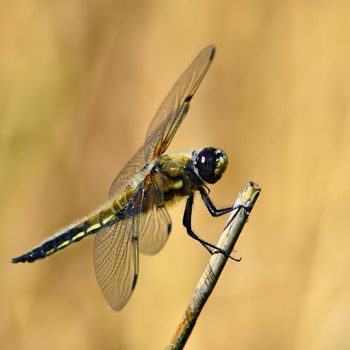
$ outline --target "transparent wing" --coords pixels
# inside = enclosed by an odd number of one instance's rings
[[[114,198],[124,191],[130,181],[135,175],[139,173],[146,163],[165,152],[178,128],[188,111],[190,102],[199,85],[207,72],[214,57],[215,52],[215,48],[210,45],[201,51],[175,84],[162,103],[152,120],[148,128],[144,144],[136,153],[121,171],[114,180],[109,191],[109,199]]]
[[[141,147],[128,162],[125,167],[121,170],[112,183],[109,191],[108,198],[112,199],[116,197],[125,190],[131,179],[137,174],[138,174],[145,164],[145,156],[144,149],[145,148]]]
[[[165,206],[160,207],[154,206],[148,214],[145,219],[145,223],[142,231],[139,238],[139,248],[142,253],[152,255],[158,253],[162,249],[166,242],[169,236],[171,229],[171,220]]]
[[[125,210],[125,218],[116,221],[113,225],[104,228],[97,232],[95,237],[94,256],[95,273],[99,284],[109,305],[116,310],[120,310],[128,301],[136,285],[138,274],[139,246],[141,251],[147,254],[153,254],[157,252],[164,246],[171,228],[171,223],[170,218],[164,206],[162,179],[159,173],[152,170],[139,185]]]
[[[144,146],[145,152],[145,158],[147,162],[165,152],[178,128],[189,109],[190,102],[199,85],[204,77],[214,57],[215,52],[215,48],[210,45],[201,51],[175,84],[162,103],[151,122],[147,132]]]
[[[104,228],[96,234],[94,250],[94,261],[96,277],[99,284],[109,305],[116,310],[122,309],[129,299],[136,284],[138,273],[138,244],[137,239],[133,239],[134,226],[136,218],[131,217],[119,221],[115,224],[109,227]]]
[[[152,171],[148,176],[144,183],[145,184],[149,184],[144,188],[142,202],[143,211],[146,212],[141,215],[140,223],[139,246],[141,252],[145,254],[157,254],[165,244],[171,231],[171,219],[164,205],[162,177],[156,171]]]

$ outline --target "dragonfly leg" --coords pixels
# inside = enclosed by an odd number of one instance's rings
[[[247,211],[248,215],[251,209],[252,208],[241,205],[236,206],[232,207],[216,208],[214,204],[210,198],[208,194],[204,188],[200,188],[200,193],[203,201],[209,212],[213,217],[217,217],[228,213],[233,211],[234,210],[242,208]]]
[[[191,193],[188,198],[186,204],[185,210],[183,218],[183,224],[185,227],[189,236],[201,243],[211,255],[219,253],[221,253],[226,257],[231,259],[235,261],[239,261],[242,259],[237,259],[227,254],[227,252],[220,248],[204,240],[197,235],[192,229],[192,225],[191,223],[192,219],[193,197],[194,199],[193,193]]]

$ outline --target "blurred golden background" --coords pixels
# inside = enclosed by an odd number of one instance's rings
[[[32,248],[58,229],[93,210],[106,200],[109,186],[114,177],[143,140],[147,126],[158,106],[178,77],[202,48],[213,42],[218,50],[214,62],[193,100],[189,114],[176,135],[170,150],[192,150],[209,144],[227,150],[230,164],[222,180],[212,188],[212,197],[218,205],[230,204],[248,180],[255,180],[262,188],[262,193],[237,246],[236,257],[242,256],[242,262],[227,265],[189,340],[189,349],[349,349],[350,300],[349,207],[350,141],[350,4],[345,1],[181,1],[177,2],[151,1],[4,1],[0,3],[0,281],[0,337],[2,349],[162,349],[169,343],[209,256],[203,247],[187,236],[182,224],[183,202],[170,209],[174,225],[171,237],[161,253],[153,257],[141,256],[139,284],[127,306],[119,314],[109,309],[95,279],[93,264],[93,239],[89,238],[49,258],[34,264],[11,265],[11,258]],[[212,219],[198,197],[194,213],[194,227],[200,235],[215,244],[227,218]]]

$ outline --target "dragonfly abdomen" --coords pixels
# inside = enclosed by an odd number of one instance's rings
[[[62,233],[58,234],[44,242],[39,246],[24,254],[18,257],[12,259],[12,263],[23,262],[33,262],[39,259],[42,259],[74,243],[79,241],[88,235],[94,233],[100,226],[94,230],[88,230],[88,219],[81,224],[73,227]]]
[[[12,263],[25,262],[33,262],[51,255],[56,252],[67,247],[72,244],[78,242],[87,236],[96,233],[102,228],[114,224],[121,214],[121,212],[116,213],[115,208],[111,206],[101,210],[97,213],[92,215],[84,220],[81,221],[77,224],[65,229],[42,243],[41,245],[22,255],[12,259]]]

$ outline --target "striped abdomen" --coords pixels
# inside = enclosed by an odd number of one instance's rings
[[[104,227],[112,225],[118,220],[122,219],[124,206],[121,201],[115,200],[108,206],[99,210],[98,212],[82,220],[78,223],[74,224],[58,233],[44,242],[39,246],[20,256],[12,259],[12,263],[25,262],[33,262],[39,259],[42,259],[68,246],[81,240],[88,235],[94,234]]]

